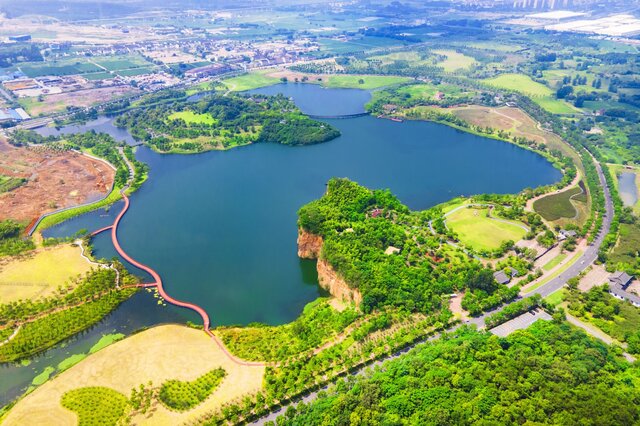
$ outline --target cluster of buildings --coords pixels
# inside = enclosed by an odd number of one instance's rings
[[[511,19],[505,22],[510,24],[553,31],[576,33],[607,37],[634,37],[640,35],[640,20],[629,14],[614,14],[599,18],[590,16],[586,13],[567,10],[556,10],[541,13],[529,14],[521,18]]]
[[[609,293],[613,296],[619,299],[629,301],[633,305],[640,308],[640,297],[637,295],[628,291],[629,286],[633,283],[634,277],[626,273],[627,272],[615,271],[609,278]]]
[[[640,20],[631,15],[621,14],[597,19],[577,19],[545,26],[545,29],[554,31],[580,33],[616,37],[631,37],[640,35]]]
[[[26,120],[31,118],[24,109],[20,108],[14,109],[0,109],[0,124],[8,122],[14,122]]]

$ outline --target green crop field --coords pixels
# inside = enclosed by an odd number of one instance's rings
[[[222,82],[230,91],[245,91],[272,85],[281,81],[277,78],[268,76],[265,74],[270,71],[263,71],[253,72],[224,80]]]
[[[410,62],[412,66],[427,65],[433,63],[427,59],[423,59],[421,55],[417,52],[413,51],[408,51],[406,52],[396,52],[383,55],[373,56],[368,59],[379,60],[383,64],[390,64],[396,61],[405,61]]]
[[[537,200],[533,204],[534,210],[542,216],[545,220],[554,221],[563,218],[573,218],[576,216],[577,212],[571,201],[571,197],[580,193],[583,191],[578,187],[574,187],[560,193],[552,194]]]
[[[503,222],[487,217],[488,209],[463,208],[447,216],[446,222],[448,227],[458,234],[461,242],[477,250],[494,250],[500,247],[501,243],[508,240],[517,241],[523,238],[526,234],[526,230],[514,224]]]
[[[115,74],[111,74],[107,72],[98,72],[94,73],[91,73],[85,74],[82,76],[88,80],[98,80],[111,79],[115,77],[116,76]]]
[[[493,78],[482,80],[487,84],[498,88],[520,92],[529,96],[541,97],[550,96],[553,94],[553,90],[542,84],[534,81],[529,77],[522,74],[503,74]]]
[[[170,120],[181,119],[188,124],[204,124],[211,125],[216,123],[216,120],[209,114],[198,114],[188,110],[173,113],[168,117]]]
[[[435,64],[444,68],[445,72],[453,72],[461,70],[468,69],[477,62],[473,58],[457,52],[453,50],[435,50],[434,53],[448,57],[443,61]]]
[[[152,65],[143,58],[139,56],[132,55],[130,56],[124,56],[108,57],[94,58],[93,61],[108,70],[113,71],[147,66]]]
[[[77,59],[75,60],[67,60],[47,62],[36,62],[20,64],[20,68],[28,77],[53,76],[62,76],[102,71],[100,68],[81,59]]]
[[[368,90],[394,85],[410,81],[411,79],[406,77],[388,76],[358,75],[331,75],[326,82],[322,83],[327,87],[334,88],[358,88]]]
[[[154,72],[157,71],[157,67],[137,67],[139,68],[125,69],[117,71],[116,70],[116,74],[123,77],[131,77],[140,75],[149,74]]]
[[[13,177],[9,176],[0,175],[0,194],[4,192],[8,192],[20,186],[26,182],[26,179]]]
[[[532,100],[542,107],[542,108],[551,113],[556,114],[575,114],[580,112],[579,110],[570,104],[562,100],[557,99],[553,96],[547,96],[541,98],[537,97],[533,97]]]

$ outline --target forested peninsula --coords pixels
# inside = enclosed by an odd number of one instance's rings
[[[273,96],[211,93],[192,101],[184,97],[177,97],[172,103],[154,103],[131,110],[117,117],[114,124],[129,130],[135,139],[148,145],[157,151],[168,153],[189,153],[225,149],[259,142],[279,143],[285,145],[306,145],[326,142],[339,136],[340,132],[331,125],[311,119],[302,113],[292,100],[281,95]]]

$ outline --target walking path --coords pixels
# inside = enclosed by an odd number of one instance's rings
[[[18,325],[18,326],[14,331],[7,339],[2,342],[0,342],[0,347],[4,345],[9,343],[10,341],[16,337],[22,325]]]
[[[614,339],[596,327],[584,322],[577,318],[567,313],[566,314],[566,318],[568,322],[584,330],[588,334],[600,340],[609,345],[618,344],[625,349],[627,348],[627,344],[618,342]],[[636,358],[628,353],[624,351],[623,356],[630,362],[635,362]]]

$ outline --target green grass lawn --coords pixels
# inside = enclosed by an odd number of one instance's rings
[[[230,91],[245,91],[268,86],[278,83],[280,81],[278,78],[267,76],[266,73],[273,70],[253,72],[224,80],[222,82]]]
[[[562,100],[556,98],[553,94],[552,96],[547,96],[540,98],[535,97],[531,99],[544,109],[549,112],[555,114],[575,114],[581,112],[572,105]]]
[[[553,94],[553,90],[542,84],[534,81],[529,77],[523,74],[503,74],[493,78],[482,80],[485,83],[492,86],[503,89],[515,91],[531,96],[540,97],[550,96]]]
[[[514,224],[502,222],[487,217],[488,209],[464,208],[449,215],[446,220],[447,226],[458,234],[461,242],[477,250],[493,250],[499,248],[502,242],[509,240],[516,241],[521,240],[526,234],[525,230]]]
[[[134,55],[129,55],[127,56],[103,57],[93,58],[93,61],[108,70],[113,71],[128,69],[151,65],[152,64],[140,56]]]
[[[117,76],[108,72],[95,72],[97,73],[92,73],[84,74],[83,77],[90,81],[97,80],[111,79]]]
[[[398,89],[398,93],[403,94],[407,94],[414,99],[433,100],[436,93],[441,92],[445,94],[449,98],[457,98],[469,94],[469,92],[465,92],[461,87],[448,84],[441,84],[437,85],[423,83],[404,86]]]
[[[412,51],[405,52],[396,52],[383,55],[373,56],[368,59],[379,60],[384,64],[390,64],[396,61],[406,61],[411,62],[412,65],[420,65],[430,63],[428,60],[423,60],[421,56],[418,52]]]
[[[23,63],[18,66],[28,77],[37,77],[49,75],[60,76],[103,71],[100,68],[93,64],[89,63],[83,58],[75,58],[73,59],[64,59],[57,61],[37,62]]]
[[[131,77],[140,75],[149,74],[157,71],[157,67],[136,67],[138,68],[126,69],[120,70],[115,73],[118,75],[124,77]]]
[[[435,50],[434,53],[448,57],[443,61],[436,64],[438,66],[443,67],[445,72],[455,72],[461,70],[468,69],[477,62],[473,58],[457,52],[453,50]]]
[[[411,79],[406,77],[388,76],[360,75],[331,75],[323,84],[324,86],[332,88],[356,88],[368,90],[394,85],[410,81]]]
[[[537,200],[533,204],[534,210],[542,216],[545,220],[554,221],[563,218],[573,218],[576,216],[577,212],[570,199],[573,196],[581,193],[581,189],[577,186],[557,194],[552,194]]]
[[[564,253],[560,254],[544,265],[542,269],[546,271],[550,271],[551,270],[558,265],[567,257],[567,253]]]
[[[565,297],[565,290],[566,289],[562,288],[552,293],[544,299],[546,302],[554,306],[556,306],[563,302]]]
[[[185,123],[190,124],[203,124],[212,125],[218,122],[209,114],[198,114],[191,111],[187,110],[185,111],[175,112],[167,117],[171,120],[182,119]]]

